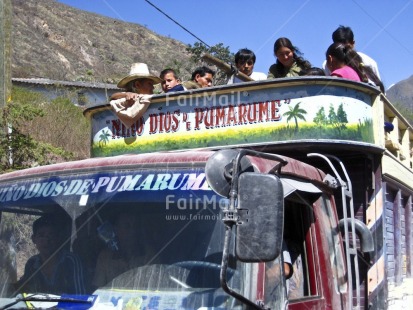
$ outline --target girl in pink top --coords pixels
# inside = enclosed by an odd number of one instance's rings
[[[331,76],[335,76],[348,79],[357,81],[361,81],[361,80],[356,71],[350,67],[346,65],[342,67],[337,69],[332,72],[331,71]]]
[[[367,78],[363,70],[362,65],[360,59],[355,51],[348,45],[340,43],[334,43],[327,49],[326,56],[327,66],[330,71],[332,76],[337,76],[339,77],[357,81],[367,82]]]

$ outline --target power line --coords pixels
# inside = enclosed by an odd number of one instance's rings
[[[378,36],[381,32],[385,32],[386,33],[403,48],[411,55],[412,55],[412,51],[399,40],[394,36],[386,29],[395,19],[399,17],[399,16],[407,7],[413,3],[413,1],[411,0],[407,3],[405,4],[403,8],[398,11],[397,13],[386,25],[382,26],[380,22],[378,21],[370,14],[359,4],[354,0],[353,0],[354,4],[355,4],[373,21],[382,29],[372,38],[370,40],[367,44],[369,43]]]
[[[152,6],[157,10],[184,30],[203,44],[209,48],[211,48],[210,46],[201,39],[186,28],[171,17],[167,14],[164,12],[159,8],[149,1],[147,0],[145,0],[146,2]]]

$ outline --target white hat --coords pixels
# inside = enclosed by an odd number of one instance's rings
[[[137,79],[144,78],[150,79],[156,84],[161,82],[160,78],[150,74],[149,71],[148,66],[144,63],[133,63],[131,67],[131,69],[129,75],[120,80],[118,84],[116,85],[120,88],[124,88],[129,82]]]

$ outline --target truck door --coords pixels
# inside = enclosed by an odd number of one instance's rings
[[[347,286],[345,270],[344,255],[337,217],[328,196],[324,195],[311,205],[295,200],[287,200],[285,208],[285,228],[284,238],[290,253],[293,272],[292,277],[286,281],[289,304],[289,309],[300,309],[304,308],[324,309],[328,308],[339,309],[346,308],[346,298]]]
[[[287,248],[291,262],[292,274],[288,275],[285,283],[289,309],[321,309],[330,308],[339,309],[344,308],[345,300],[346,284],[344,259],[341,238],[338,226],[337,216],[328,196],[309,183],[283,179],[285,196],[284,221],[284,242]],[[271,292],[274,285],[266,276],[266,292]],[[270,269],[273,263],[266,263],[266,270]],[[266,299],[267,303],[271,304],[270,300]],[[272,297],[266,295],[268,299]]]

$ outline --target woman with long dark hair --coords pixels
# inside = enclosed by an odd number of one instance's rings
[[[297,47],[293,46],[292,42],[287,38],[283,37],[276,40],[274,44],[274,54],[277,59],[276,63],[269,68],[268,79],[273,78],[279,78],[286,77],[299,76],[302,70],[306,70],[311,68],[310,62],[306,60],[301,56],[302,54]]]

